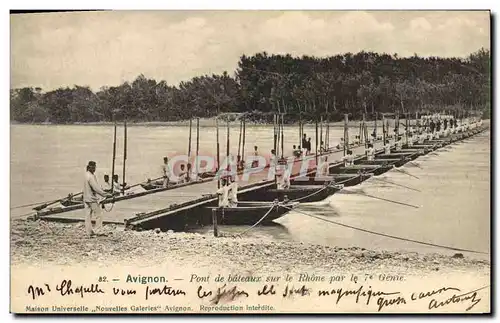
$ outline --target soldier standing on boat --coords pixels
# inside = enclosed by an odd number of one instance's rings
[[[352,166],[354,162],[354,158],[355,158],[352,153],[352,150],[347,150],[347,155],[343,157],[345,167],[346,166]]]
[[[289,189],[290,187],[290,180],[291,172],[288,168],[288,164],[284,164],[283,167],[280,167],[280,171],[277,172],[276,179],[277,189],[281,190],[282,189]]]
[[[277,159],[276,152],[273,148],[271,151],[271,155],[269,165],[269,167],[276,167],[277,163]]]
[[[318,166],[317,175],[318,178],[322,178],[329,177],[329,167],[328,156],[324,156],[324,158],[321,164]]]
[[[390,140],[386,140],[384,147],[384,153],[386,154],[390,154],[391,152],[391,145],[389,141]]]
[[[114,176],[113,174],[113,188],[114,192],[119,194],[119,191],[120,193],[122,189],[122,185],[119,182],[119,177],[116,173]],[[125,187],[125,190],[129,188],[130,187]]]
[[[221,185],[219,189],[218,189],[216,193],[218,196],[219,197],[218,204],[219,207],[228,207],[229,205],[229,187],[228,187],[226,178],[221,178]]]
[[[368,144],[368,149],[367,147],[366,152],[367,160],[369,161],[373,161],[375,156],[375,149],[373,148],[373,144],[369,143],[371,144]]]
[[[398,135],[396,139],[395,148],[396,151],[400,151],[402,148],[402,136]]]
[[[311,142],[311,138],[309,137],[307,142],[306,151],[306,155],[310,155],[311,153],[311,149],[312,145]]]
[[[86,232],[89,236],[98,235],[104,235],[100,232],[102,229],[103,221],[101,211],[99,204],[100,199],[98,195],[102,197],[112,197],[112,194],[105,192],[98,183],[95,175],[96,165],[96,161],[89,161],[86,170],[83,192],[83,196],[85,219],[85,224]],[[92,216],[95,216],[95,227],[92,226]]]
[[[434,133],[435,128],[436,124],[435,124],[434,120],[431,119],[429,125],[430,132],[431,134]]]
[[[255,160],[252,161],[252,168],[257,168],[259,165],[259,161],[258,163],[257,157],[259,156],[258,147],[259,146],[254,146],[254,152]]]
[[[183,184],[187,182],[188,178],[188,170],[187,172],[184,164],[181,164],[180,166],[180,170],[178,178],[177,184]]]
[[[103,183],[104,187],[104,191],[108,192],[111,191],[111,183],[109,181],[109,175],[105,174],[104,177],[104,185]]]
[[[303,135],[302,142],[302,147],[303,151],[302,154],[305,155],[306,155],[307,151],[307,147],[308,145],[307,140],[305,132]]]
[[[163,158],[164,162],[162,165],[163,184],[164,189],[165,188],[168,187],[170,181],[171,171],[170,167],[168,163],[168,157],[165,157]]]
[[[228,203],[230,207],[237,207],[238,201],[237,195],[238,191],[238,185],[235,179],[231,177],[229,177],[229,182]]]
[[[187,181],[189,182],[193,181],[197,181],[199,180],[198,175],[195,169],[194,170],[191,163],[188,163],[187,166]]]

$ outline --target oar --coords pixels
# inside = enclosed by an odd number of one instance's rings
[[[380,178],[374,177],[372,178],[375,180],[381,181],[383,182],[397,186],[409,189],[414,191],[421,192],[421,191],[404,185],[391,182],[392,181],[386,181]]]
[[[371,195],[364,193],[360,193],[352,192],[352,193],[360,195],[369,197],[380,200],[385,201],[392,203],[415,208],[420,208],[417,206],[405,203],[392,200],[382,198]]]
[[[32,209],[38,211],[47,207],[51,205],[55,204],[68,198],[69,197],[64,197],[66,198],[62,198],[50,201],[38,206]],[[80,195],[84,193],[82,192],[81,192],[74,194],[70,194],[71,197],[75,197]],[[32,204],[29,206],[33,205],[35,204]],[[24,206],[19,206],[22,207]],[[18,208],[20,207],[15,207]],[[27,204],[26,206],[28,206]]]

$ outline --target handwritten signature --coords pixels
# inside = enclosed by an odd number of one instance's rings
[[[76,287],[72,287],[73,283],[71,279],[66,281],[66,280],[62,280],[60,284],[57,284],[55,290],[59,292],[61,296],[78,295],[83,298],[85,294],[98,294],[105,292],[100,288],[98,284],[90,284],[89,286],[81,285]],[[45,283],[43,287],[29,285],[28,292],[32,297],[33,300],[52,291],[49,285]]]
[[[469,311],[483,299],[478,298],[477,292],[490,286],[486,286],[481,288],[471,291],[464,293],[458,295],[454,294],[450,297],[442,301],[440,301],[433,299],[429,302],[428,306],[429,310],[447,306],[447,305],[452,304],[461,303],[466,301],[470,301],[470,306],[464,310]]]

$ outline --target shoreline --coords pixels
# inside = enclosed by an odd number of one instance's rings
[[[165,261],[182,266],[206,266],[232,270],[241,269],[270,271],[331,271],[335,270],[356,271],[401,272],[418,275],[427,273],[460,272],[481,273],[490,276],[490,261],[482,259],[475,259],[459,252],[451,251],[444,253],[422,253],[399,251],[369,250],[356,247],[345,248],[304,243],[251,238],[243,236],[238,238],[224,236],[216,238],[208,234],[191,233],[154,230],[140,231],[124,230],[122,226],[110,225],[103,226],[108,236],[89,238],[85,236],[83,223],[68,224],[40,221],[29,221],[22,219],[12,219],[11,224],[11,266],[36,266],[97,265],[105,267],[111,265],[124,264],[142,267],[164,265]]]
[[[184,120],[182,121],[166,121],[144,122],[128,122],[127,127],[189,127],[189,120]],[[113,126],[114,122],[106,122],[101,122],[73,123],[72,124],[40,123],[26,123],[10,122],[10,126]],[[216,127],[215,119],[211,118],[200,118],[200,127]],[[249,121],[245,123],[247,127],[264,127],[273,126],[273,123],[267,122],[253,122]],[[344,121],[329,122],[330,127],[335,128],[344,128]],[[348,126],[351,128],[358,128],[362,120],[349,120]],[[230,127],[235,128],[239,127],[239,120],[234,120],[230,122]],[[298,127],[299,123],[297,122],[293,122],[289,123],[285,123],[284,127]],[[374,121],[365,121],[365,124],[369,127],[374,127]],[[312,127],[316,124],[311,121],[303,124],[307,127]],[[382,120],[377,120],[377,125],[381,132],[382,130]],[[388,119],[389,121],[390,127],[394,126],[394,119]],[[219,122],[219,127],[226,127],[226,122]],[[196,121],[193,121],[192,126],[195,130],[196,126]],[[400,123],[403,125],[406,119],[400,119]],[[410,121],[414,125],[415,118]],[[121,126],[121,122],[116,123]],[[485,119],[484,122],[490,119]]]
[[[127,122],[127,127],[182,127],[189,127],[189,120],[184,120],[182,121],[169,121],[147,122]],[[113,126],[114,122],[107,122],[103,121],[104,122],[71,123],[73,124],[39,123],[23,123],[11,122],[10,125],[21,126]],[[265,122],[256,122],[246,121],[246,127],[264,127],[273,126],[273,123]],[[204,119],[200,118],[200,127],[216,127],[215,119]],[[340,128],[344,128],[344,122],[330,122],[330,127]],[[360,120],[349,120],[349,126],[354,126],[359,127]],[[239,120],[234,120],[229,123],[231,128],[239,127]],[[297,122],[290,123],[287,123],[283,126],[288,127],[294,126],[298,127],[299,123]],[[226,122],[219,122],[219,128],[226,127]],[[373,126],[374,121],[366,121],[367,126]],[[305,123],[305,126],[314,126],[314,122]],[[192,127],[196,129],[196,121],[193,120]],[[118,126],[122,126],[122,122],[117,122]],[[381,128],[381,121],[379,120],[379,125]]]

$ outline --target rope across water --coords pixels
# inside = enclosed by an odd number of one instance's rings
[[[468,252],[472,253],[483,254],[490,254],[485,252],[467,249],[451,247],[437,244],[420,241],[402,237],[400,237],[388,234],[382,233],[353,226],[330,220],[317,216],[301,211],[297,209],[293,209],[285,206],[282,206],[288,209],[307,216],[323,221],[345,227],[359,231],[376,235],[394,239],[403,241],[412,242],[418,244],[435,247],[456,251]]]

